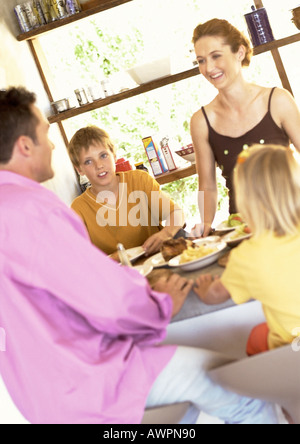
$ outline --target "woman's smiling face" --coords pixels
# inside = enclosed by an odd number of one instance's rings
[[[116,165],[115,167],[116,157],[111,150],[101,143],[96,142],[89,146],[88,150],[82,149],[79,156],[79,166],[78,170],[79,174],[84,175],[88,178],[93,188],[96,190],[109,188],[114,182],[116,178]]]
[[[229,85],[241,72],[243,56],[243,46],[237,53],[233,53],[230,46],[224,42],[224,38],[217,36],[203,36],[195,44],[195,52],[199,66],[200,73],[214,86],[218,89],[224,88],[224,87]]]

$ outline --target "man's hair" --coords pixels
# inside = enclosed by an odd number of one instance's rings
[[[13,87],[9,89],[0,91],[0,163],[5,164],[9,162],[12,156],[14,146],[19,137],[24,135],[30,137],[36,143],[36,129],[38,122],[38,120],[33,111],[32,106],[36,101],[36,95],[33,93],[28,91],[24,88],[17,88]]]
[[[77,131],[70,141],[68,148],[69,155],[72,162],[75,167],[79,168],[79,160],[80,154],[83,150],[88,151],[91,145],[95,143],[100,143],[108,149],[115,155],[116,151],[114,145],[106,131],[101,129],[96,126],[88,126]]]

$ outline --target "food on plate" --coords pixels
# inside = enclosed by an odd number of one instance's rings
[[[230,215],[227,222],[229,228],[230,227],[236,227],[245,224],[245,223],[242,218],[240,214],[239,213],[235,213]]]
[[[170,238],[163,242],[161,249],[161,253],[165,261],[167,262],[173,258],[182,254],[184,250],[185,250],[189,247],[194,249],[194,245],[192,241],[184,239],[183,237],[176,239]]]
[[[230,240],[234,240],[248,235],[251,234],[251,231],[249,227],[244,222],[244,224],[237,227],[235,231],[231,234],[230,239]]]
[[[190,262],[195,260],[200,259],[213,253],[219,250],[215,247],[210,246],[206,245],[195,245],[191,247],[188,247],[181,255],[180,260],[180,264],[182,264]]]

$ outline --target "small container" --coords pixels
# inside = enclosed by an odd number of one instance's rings
[[[66,99],[62,99],[55,102],[52,102],[51,104],[55,112],[56,113],[60,113],[66,111],[70,109],[70,106],[69,99],[65,98]]]
[[[124,158],[121,158],[116,161],[116,172],[124,172],[133,170],[133,169],[129,161]]]
[[[173,171],[177,169],[176,165],[174,161],[172,153],[169,146],[169,139],[168,137],[164,137],[161,141],[160,143],[161,147],[161,150],[164,156],[169,171]]]
[[[31,25],[26,13],[26,8],[25,10],[24,4],[20,5],[17,5],[14,9],[19,25],[20,29],[22,33],[27,32],[31,30]]]
[[[41,7],[46,23],[50,23],[57,19],[57,17],[51,5],[50,0],[40,0],[40,3]],[[54,1],[52,0],[51,0],[52,2]],[[53,10],[53,14],[52,12]]]
[[[82,9],[81,6],[77,0],[66,0],[66,7],[69,15],[73,15],[78,13],[81,12]]]
[[[101,84],[104,94],[105,97],[108,97],[114,94],[114,92],[111,85],[110,81],[107,79],[101,81]]]
[[[34,12],[38,20],[40,26],[43,25],[47,24],[46,19],[45,19],[40,0],[33,0],[33,6]]]
[[[153,172],[154,176],[157,176],[162,174],[168,171],[168,168],[166,164],[160,149],[156,144],[152,136],[148,137],[146,137],[142,139],[143,144],[151,167]]]
[[[245,19],[248,27],[249,33],[252,43],[254,47],[270,42],[275,40],[273,34],[265,8],[261,8],[256,10],[254,6],[252,6],[252,12],[245,15]]]
[[[30,24],[31,29],[35,29],[35,28],[39,27],[39,22],[34,10],[33,1],[30,1],[23,4],[27,17]]]
[[[77,89],[74,91],[79,104],[81,106],[85,105],[89,103],[86,92],[85,91],[82,87],[81,89]]]
[[[66,4],[66,0],[53,0],[53,6],[57,15],[58,19],[61,19],[66,17],[69,15]]]
[[[135,164],[135,168],[138,170],[140,170],[144,171],[148,173],[148,169],[146,167],[143,162],[140,162]]]
[[[92,101],[100,100],[100,99],[104,98],[104,93],[102,87],[101,89],[101,85],[91,85],[93,86],[89,86],[87,89],[88,94]]]

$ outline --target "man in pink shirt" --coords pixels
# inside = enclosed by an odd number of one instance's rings
[[[0,373],[15,404],[26,419],[32,423],[57,423],[128,424],[141,422],[145,407],[190,400],[192,406],[185,420],[192,423],[201,409],[230,423],[278,423],[272,405],[242,397],[224,390],[210,381],[206,374],[207,369],[225,362],[227,359],[212,352],[190,348],[159,345],[166,335],[166,328],[172,316],[180,310],[193,283],[175,275],[168,281],[163,280],[158,283],[156,291],[151,290],[147,281],[135,270],[118,265],[93,246],[83,224],[77,215],[40,183],[53,177],[51,155],[54,147],[48,137],[49,124],[35,103],[35,95],[19,87],[0,92],[0,329],[5,332],[5,351],[0,352]]]

